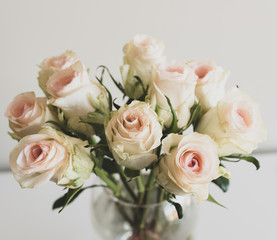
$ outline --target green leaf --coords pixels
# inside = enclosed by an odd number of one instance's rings
[[[146,90],[142,81],[140,77],[138,76],[134,76],[134,77],[138,82],[141,86],[143,90],[144,93]]]
[[[58,119],[62,124],[66,125],[66,120],[64,114],[64,112],[59,108],[57,108],[57,113]]]
[[[221,157],[220,158],[221,161],[234,162],[238,162],[242,160],[249,162],[255,165],[257,171],[260,167],[260,164],[258,160],[255,157],[251,156],[244,155],[240,154],[232,154],[232,155]],[[236,160],[229,160],[231,159],[238,159]]]
[[[173,204],[177,212],[179,220],[180,219],[184,218],[183,217],[183,210],[182,206],[178,203],[173,201],[169,198],[168,197],[167,201],[172,204]]]
[[[127,177],[132,178],[138,177],[140,174],[140,170],[135,170],[127,168],[125,168],[124,171],[124,173]]]
[[[229,187],[230,182],[229,179],[226,178],[222,176],[220,176],[220,177],[212,181],[215,184],[224,192],[228,192],[227,191]]]
[[[176,112],[175,111],[172,106],[170,99],[166,96],[165,96],[167,100],[167,102],[170,108],[172,115],[172,121],[170,126],[167,130],[168,133],[176,133],[178,129],[177,124],[178,121]]]
[[[80,187],[75,189],[68,189],[68,191],[66,194],[55,201],[52,207],[53,210],[58,208],[62,208],[59,211],[59,213],[69,204],[73,202],[84,190],[91,188],[99,187],[103,187],[107,188],[107,186],[105,185],[92,185],[84,188]]]
[[[224,208],[226,208],[226,207],[218,202],[213,198],[211,194],[209,194],[207,201],[214,203]]]
[[[59,213],[69,204],[75,200],[84,189],[80,189],[83,187],[81,185],[81,187],[74,189],[69,189],[67,193],[63,196],[55,201],[52,207],[53,210],[58,208],[62,208],[59,211]]]
[[[113,101],[113,105],[116,109],[117,110],[121,107],[119,105],[115,103],[116,98],[117,99],[116,97]]]
[[[104,87],[108,95],[109,108],[111,112],[112,110],[112,96],[110,92],[107,87],[103,84],[103,77],[105,69],[103,68],[102,70],[100,80],[96,75],[96,78],[100,84]]]
[[[191,116],[188,123],[186,127],[186,129],[191,125],[193,125],[194,129],[195,129],[199,120],[200,115],[201,111],[201,107],[200,102],[198,102],[193,105],[193,106],[190,110]]]
[[[107,67],[103,65],[99,65],[97,69],[101,68],[106,70],[108,73],[113,82],[122,93],[125,94],[125,92],[124,88],[121,83],[116,81],[112,75]]]

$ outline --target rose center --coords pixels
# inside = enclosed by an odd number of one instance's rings
[[[75,71],[70,71],[69,73],[64,76],[60,78],[57,79],[59,80],[54,83],[54,88],[59,91],[60,90],[62,89],[73,81],[73,79],[77,76],[77,72]]]
[[[128,131],[132,131],[136,132],[141,130],[143,127],[143,122],[141,118],[135,114],[132,114],[131,113],[127,114],[124,118],[123,123],[124,128],[128,130]]]
[[[43,151],[39,145],[35,145],[32,149],[31,151],[33,159],[35,160],[36,159],[41,155]]]
[[[198,161],[196,159],[192,159],[189,163],[188,166],[192,168],[196,165],[198,165]]]
[[[196,154],[193,152],[185,152],[181,157],[181,165],[184,170],[188,170],[194,172],[194,173],[202,171],[201,170],[202,166],[201,161],[201,157]]]
[[[29,102],[20,102],[13,108],[12,113],[12,115],[16,118],[18,118],[24,115],[25,112],[30,108],[32,108],[33,104]]]
[[[203,65],[203,66],[198,67],[195,71],[195,74],[200,78],[198,79],[203,79],[208,73],[208,72],[212,70],[212,68],[208,66]]]
[[[133,115],[128,115],[126,118],[126,119],[128,122],[132,122],[136,120],[137,118]]]
[[[244,121],[242,122],[246,125],[245,126],[249,127],[251,126],[253,121],[252,120],[251,114],[247,111],[243,109],[239,109],[241,108],[237,109],[237,113],[239,117]]]

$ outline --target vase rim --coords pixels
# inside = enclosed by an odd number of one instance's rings
[[[167,203],[169,203],[165,200],[161,201],[161,202],[145,204],[139,204],[135,203],[127,202],[121,199],[120,199],[113,195],[111,190],[106,188],[104,191],[112,201],[119,203],[122,205],[125,205],[127,207],[138,208],[153,208],[161,206]],[[191,194],[187,194],[182,196],[180,196],[185,198],[190,197],[193,195]]]

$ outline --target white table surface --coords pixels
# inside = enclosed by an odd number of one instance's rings
[[[253,166],[246,163],[228,164],[228,168],[232,171],[232,179],[230,190],[225,194],[221,193],[215,186],[210,188],[213,195],[220,202],[228,207],[228,210],[219,207],[210,203],[204,203],[199,206],[199,218],[195,233],[195,240],[277,240],[277,153],[255,155],[261,161],[261,170],[255,171]],[[100,240],[92,226],[90,216],[91,212],[90,203],[92,191],[83,192],[80,197],[60,214],[51,210],[52,203],[57,198],[62,195],[62,190],[52,183],[38,189],[33,190],[29,189],[21,190],[19,186],[13,178],[11,172],[0,172],[0,240],[20,240],[24,239],[29,240]]]

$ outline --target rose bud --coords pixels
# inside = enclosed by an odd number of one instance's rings
[[[130,42],[125,45],[123,50],[125,55],[124,58],[124,64],[121,68],[121,73],[125,90],[127,95],[132,98],[137,99],[143,95],[143,89],[134,76],[137,76],[141,79],[145,89],[150,83],[151,79],[151,75],[150,71],[153,66],[160,62],[164,61],[165,57],[163,57],[164,43],[144,34],[137,34]]]
[[[190,108],[193,106],[195,98],[195,94],[194,94],[197,77],[192,69],[185,63],[177,61],[167,61],[169,62],[162,63],[155,66],[152,71],[152,83],[149,92],[149,98],[152,104],[156,106],[156,110],[160,120],[163,122],[166,127],[170,126],[172,119],[172,115],[166,97],[168,97],[177,115],[178,119],[178,128],[185,127],[189,120],[190,116]]]
[[[187,63],[193,68],[195,73],[198,77],[195,92],[196,96],[200,102],[203,112],[205,112],[212,107],[216,106],[217,102],[223,98],[225,94],[225,84],[227,79],[230,74],[229,71],[224,70],[222,67],[218,66],[212,61],[191,61]]]
[[[46,84],[49,79],[49,77],[58,71],[63,70],[69,67],[78,61],[78,57],[77,56],[74,52],[70,51],[66,51],[66,52],[58,56],[56,56],[44,59],[40,65],[39,66],[41,69],[38,77],[39,85],[46,95],[48,94],[46,88]]]
[[[95,112],[97,109],[104,113],[108,113],[108,102],[105,89],[97,82],[90,80],[86,69],[82,63],[79,61],[69,67],[55,73],[50,77],[46,84],[48,93],[51,97],[50,98],[50,103],[55,106],[59,107],[65,114],[66,118],[77,117],[87,117],[88,113]]]

